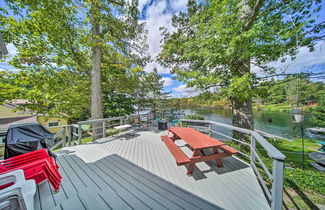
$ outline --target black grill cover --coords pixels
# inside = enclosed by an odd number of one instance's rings
[[[47,148],[53,144],[53,138],[54,134],[50,133],[45,127],[38,123],[21,123],[23,124],[18,124],[10,126],[7,133],[5,140],[5,159],[13,157],[22,154],[37,150],[43,148]]]

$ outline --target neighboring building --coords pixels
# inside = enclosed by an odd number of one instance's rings
[[[68,123],[67,119],[60,118],[54,117],[49,117],[41,115],[38,115],[29,111],[20,111],[22,110],[17,111],[16,108],[20,105],[29,103],[25,100],[20,99],[20,100],[11,101],[5,104],[0,105],[0,131],[6,131],[12,123],[13,124],[28,122],[38,122],[48,129],[50,132],[55,133],[59,131],[62,127],[63,125],[67,125]]]
[[[68,125],[68,120],[66,119],[53,117],[41,116],[37,116],[37,122],[38,122],[48,129],[50,132],[55,133],[56,133],[61,130],[63,125]]]

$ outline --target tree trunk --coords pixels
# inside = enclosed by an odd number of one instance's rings
[[[250,97],[246,98],[242,98],[234,96],[231,98],[232,106],[232,116],[233,114],[232,124],[237,127],[253,130],[254,128],[252,109],[252,98]],[[237,63],[236,68],[237,66],[237,71],[236,71],[238,76],[243,76],[248,73],[250,73],[250,59],[247,59],[247,60]],[[234,131],[233,134],[233,138],[238,139],[245,142],[249,142],[249,135],[243,133],[238,131]],[[240,145],[241,151],[244,151],[248,148],[245,148],[242,144]],[[247,86],[247,90],[251,89],[252,85]],[[237,93],[240,94],[242,93]]]
[[[248,129],[252,129],[254,128],[253,124],[252,107],[252,98],[248,98],[247,100],[242,101],[236,98],[233,98],[232,101],[232,116],[233,114],[232,124],[235,126]]]
[[[102,98],[101,89],[101,71],[102,49],[102,45],[101,47],[99,36],[100,38],[100,28],[99,24],[94,21],[92,27],[93,44],[92,49],[92,58],[91,81],[91,118],[94,119],[99,119],[103,118]],[[93,130],[93,134],[94,140],[100,138],[102,138],[102,133],[103,129],[98,127],[100,127],[102,123],[94,123],[92,124]]]

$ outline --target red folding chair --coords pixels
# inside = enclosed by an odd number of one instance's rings
[[[62,178],[58,171],[59,166],[56,163],[53,157],[50,157],[45,149],[42,149],[16,156],[0,162],[0,174],[19,169],[24,169],[24,174],[26,179],[34,179],[37,184],[41,182],[47,178],[48,181],[54,189],[56,191],[59,189]]]

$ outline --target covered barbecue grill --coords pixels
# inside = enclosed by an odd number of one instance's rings
[[[21,124],[11,125],[8,130],[5,140],[5,153],[4,157],[5,159],[13,157],[22,154],[37,150],[43,148],[49,148],[53,144],[54,140],[53,137],[55,136],[39,123],[23,123]]]

